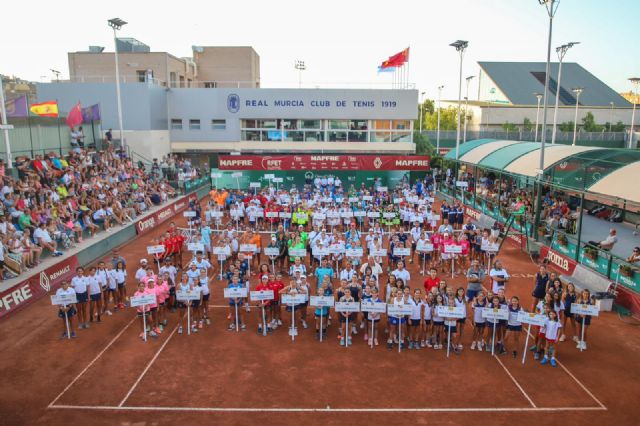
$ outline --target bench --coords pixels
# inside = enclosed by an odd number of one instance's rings
[[[587,288],[594,297],[601,311],[611,311],[614,296],[614,292],[612,288],[612,282],[605,277],[588,268],[581,264],[577,264],[572,275],[560,275],[560,279],[565,285],[569,283],[573,284],[577,292]]]

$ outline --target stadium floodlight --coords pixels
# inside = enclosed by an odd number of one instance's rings
[[[569,49],[575,45],[579,44],[581,42],[570,42],[557,47],[556,50],[559,59],[559,63],[555,101],[552,132],[551,144],[555,144],[557,128],[557,120],[559,104],[559,101],[561,86],[562,66],[564,57]]]
[[[628,79],[634,86],[635,91],[632,96],[632,101],[633,105],[631,121],[629,137],[629,148],[633,148],[633,140],[634,126],[635,114],[638,92],[638,87],[640,83],[640,77],[633,77]]]
[[[472,75],[467,77],[466,78],[466,86],[465,107],[465,114],[463,138],[463,143],[466,143],[467,131],[468,117],[469,119],[468,112],[469,88],[470,83],[473,78],[476,76]]]
[[[115,55],[115,70],[116,92],[117,100],[118,120],[120,135],[121,149],[124,150],[126,149],[126,142],[124,137],[123,128],[122,110],[121,99],[120,83],[119,72],[118,53],[117,40],[117,31],[121,29],[127,22],[119,18],[113,18],[108,20],[108,24],[113,30],[114,35]]]
[[[584,88],[580,87],[579,87],[571,89],[576,96],[575,114],[574,121],[574,130],[572,146],[576,146],[577,132],[577,122],[578,118],[579,100],[580,95],[584,90]]]
[[[437,138],[436,149],[438,156],[440,153],[440,108],[441,94],[442,90],[444,87],[444,85],[442,85],[438,87],[438,104],[437,109],[438,107],[437,116]]]
[[[539,119],[539,113],[541,100],[543,96],[541,93],[534,92],[533,94],[537,99],[536,119],[536,123],[535,132],[534,142],[537,142],[538,135]]]
[[[420,93],[419,106],[419,112],[420,116],[419,121],[419,129],[421,133],[422,131],[422,119],[423,119],[422,115],[423,115],[422,111],[423,103],[422,99],[423,99],[426,92],[424,92],[424,91]]]
[[[305,62],[301,60],[296,60],[294,64],[294,68],[298,70],[299,80],[299,88],[301,87],[302,77],[302,71],[304,71],[307,69],[306,66]]]
[[[462,86],[462,70],[463,58],[464,52],[468,46],[468,41],[462,40],[458,40],[450,44],[450,46],[454,47],[460,55],[459,77],[458,100],[457,122],[456,145],[455,159],[458,160],[459,156],[459,150],[461,127],[461,104],[462,98],[461,94]]]

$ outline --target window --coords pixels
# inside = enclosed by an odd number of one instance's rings
[[[349,125],[349,121],[347,120],[329,120],[329,128],[332,129],[348,129]]]
[[[170,87],[176,87],[176,73],[174,72],[170,72]]]
[[[215,88],[217,87],[217,83],[215,82],[204,82],[204,88]]]
[[[226,128],[226,120],[222,119],[215,119],[211,120],[211,126],[212,130],[225,130]]]
[[[180,86],[180,87],[184,88],[185,86],[185,80],[184,76],[179,76]]]
[[[375,120],[373,121],[372,122],[373,128],[376,129],[380,130],[381,129],[385,130],[390,129],[390,124],[392,123],[388,120]]]
[[[143,83],[146,81],[146,74],[147,74],[146,70],[138,70],[136,71],[137,81]]]
[[[299,120],[298,126],[302,129],[321,129],[321,121],[319,120]]]
[[[392,124],[392,128],[395,130],[409,130],[410,126],[410,124],[409,120],[393,120]]]
[[[182,130],[183,128],[183,126],[182,119],[177,119],[173,118],[175,119],[171,119],[171,130]]]
[[[198,119],[190,119],[189,122],[189,129],[192,130],[200,130],[200,120]]]

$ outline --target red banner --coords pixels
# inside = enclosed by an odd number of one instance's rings
[[[424,171],[430,168],[430,156],[400,156],[382,155],[378,156],[370,155],[298,155],[276,156],[242,155],[237,156],[221,155],[219,159],[218,170],[340,170],[407,170]]]
[[[70,280],[75,274],[75,270],[79,265],[77,258],[75,255],[65,259],[41,272],[26,279],[20,283],[0,293],[0,319],[3,319],[21,310],[51,292],[56,290],[64,280]]]
[[[136,232],[139,235],[147,232],[155,228],[160,224],[173,217],[184,210],[188,207],[188,201],[190,196],[184,196],[175,201],[171,204],[146,217],[135,222]],[[195,196],[194,192],[191,196]]]

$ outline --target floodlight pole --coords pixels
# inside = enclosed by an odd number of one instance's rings
[[[117,46],[117,31],[121,29],[123,25],[128,23],[118,18],[114,18],[108,21],[109,26],[113,29],[114,36],[115,58],[115,69],[116,89],[117,103],[118,121],[120,134],[121,144],[121,148],[126,154],[126,141],[124,136],[123,125],[121,95],[119,72],[118,47]]]
[[[561,85],[561,80],[563,59],[569,49],[575,45],[580,43],[578,42],[571,42],[560,46],[556,48],[559,60],[559,66],[557,82],[557,87],[556,91],[553,121],[551,144],[555,144],[557,128],[557,121],[559,102],[559,97]]]
[[[634,77],[628,80],[634,85],[634,96],[632,96],[632,101],[633,105],[631,121],[629,139],[629,148],[631,149],[633,148],[633,144],[634,124],[635,118],[636,102],[638,94],[638,86],[640,83],[640,78]]]
[[[469,86],[470,82],[475,76],[471,75],[471,76],[466,77],[466,86],[465,107],[464,126],[463,139],[463,143],[466,143],[467,130],[468,114],[468,104],[469,90]]]
[[[459,157],[459,150],[461,127],[461,104],[462,98],[461,94],[462,86],[462,73],[463,57],[465,49],[468,47],[468,41],[458,40],[450,44],[450,46],[454,47],[460,56],[459,71],[458,103],[457,120],[456,145],[455,158],[457,163]]]
[[[538,136],[539,118],[540,106],[541,100],[543,95],[539,93],[534,93],[534,95],[537,99],[536,120],[535,131],[534,142],[538,142]]]
[[[423,105],[423,99],[425,92],[421,92],[421,95],[419,101],[420,101],[419,108],[419,112],[420,116],[419,121],[419,128],[421,134],[423,129],[422,123],[423,119],[423,111],[422,113]]]
[[[442,85],[438,87],[438,104],[437,109],[438,107],[437,116],[437,121],[436,150],[438,155],[440,155],[440,112],[441,92],[444,87],[444,85]]]
[[[7,116],[5,103],[4,92],[4,86],[3,81],[0,75],[0,113],[2,117],[2,127],[4,138],[5,144],[6,166],[8,170],[13,168],[11,151],[11,147],[9,135],[9,126],[7,120]]]
[[[610,102],[610,112],[609,129],[610,134],[612,131],[612,126],[613,114],[614,102]]]
[[[576,146],[577,134],[577,123],[578,117],[579,101],[579,97],[582,92],[583,92],[584,88],[575,88],[571,90],[576,94],[576,104],[574,122],[574,129],[572,146]]]

